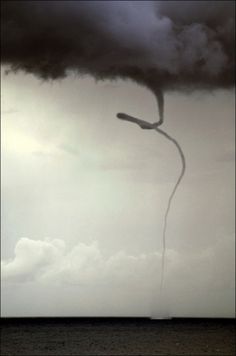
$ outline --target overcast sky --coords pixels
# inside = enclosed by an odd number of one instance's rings
[[[1,1],[2,132],[2,316],[136,316],[169,317],[173,316],[234,317],[234,119],[235,25],[233,1],[25,1]],[[163,294],[160,290],[164,219],[170,196],[182,170],[181,159],[175,146],[156,130],[144,130],[130,122],[118,120],[116,116],[119,111],[150,122],[161,124],[160,128],[175,138],[184,150],[186,161],[186,172],[173,200],[168,218]]]
[[[164,289],[165,303],[160,307],[159,291],[161,261],[163,220],[168,198],[181,170],[181,162],[175,147],[156,131],[142,130],[137,126],[117,119],[115,113],[122,111],[152,122],[156,120],[157,108],[153,93],[131,81],[101,82],[97,83],[90,77],[79,78],[73,75],[57,82],[45,82],[23,73],[6,75],[2,75],[2,316],[154,316],[193,316],[234,317],[234,93],[229,91],[218,91],[213,93],[197,92],[193,94],[167,94],[166,99],[164,129],[178,140],[185,152],[187,165],[186,173],[173,201],[167,232],[167,247]]]

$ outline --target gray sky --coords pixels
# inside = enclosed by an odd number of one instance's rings
[[[79,78],[73,74],[57,82],[43,82],[30,75],[19,73],[2,77],[2,315],[7,316],[104,316],[158,316],[163,314],[174,316],[195,316],[234,317],[234,95],[233,91],[199,92],[192,94],[169,94],[165,96],[165,122],[162,128],[176,138],[185,152],[187,164],[186,174],[175,196],[169,217],[164,293],[166,302],[160,306],[159,290],[163,219],[168,199],[181,169],[180,159],[174,147],[155,131],[141,130],[138,126],[116,119],[116,113],[122,111],[152,122],[156,121],[157,113],[155,98],[150,91],[130,81],[102,82],[97,83],[90,77]]]

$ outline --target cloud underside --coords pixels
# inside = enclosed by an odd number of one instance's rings
[[[17,70],[21,69],[34,74],[44,79],[51,78],[55,79],[63,77],[70,71],[74,71],[80,74],[89,74],[98,79],[106,79],[129,78],[148,87],[154,91],[158,89],[187,89],[231,87],[234,83],[234,3],[229,1],[201,1],[182,2],[150,1],[140,2],[132,1],[98,1],[94,2],[82,1],[20,1],[4,1],[2,8],[2,49],[1,53],[2,63],[10,65],[10,69]]]

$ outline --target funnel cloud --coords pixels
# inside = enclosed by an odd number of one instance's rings
[[[182,165],[181,172],[178,179],[168,200],[167,208],[165,214],[164,218],[163,237],[163,246],[162,257],[161,266],[162,266],[161,270],[161,274],[160,293],[162,294],[163,287],[164,281],[165,263],[166,243],[166,236],[168,217],[171,206],[172,200],[173,199],[177,189],[184,175],[186,168],[186,161],[184,153],[180,145],[177,140],[172,137],[164,131],[158,128],[155,128],[155,130],[165,137],[167,139],[174,144],[177,149],[180,156]]]
[[[186,168],[186,161],[184,153],[180,145],[177,140],[172,137],[164,131],[158,128],[161,123],[159,122],[152,124],[143,120],[138,119],[124,113],[118,113],[117,116],[119,119],[127,121],[138,124],[142,129],[154,129],[168,140],[174,144],[177,149],[181,159],[182,167],[180,175],[178,179],[168,200],[167,208],[165,213],[163,230],[162,239],[163,246],[161,264],[161,275],[160,290],[160,294],[162,294],[163,287],[164,281],[165,263],[166,241],[166,234],[168,218],[169,213],[171,206],[172,200],[181,181],[184,175]]]

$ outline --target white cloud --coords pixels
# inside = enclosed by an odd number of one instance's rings
[[[74,288],[74,294],[81,298],[81,290],[87,290],[91,300],[93,294],[97,296],[97,304],[94,299],[92,312],[84,300],[79,303],[89,310],[92,314],[96,315],[96,310],[102,310],[103,314],[118,315],[125,309],[128,313],[132,308],[132,313],[138,315],[144,315],[142,310],[149,311],[150,315],[156,315],[160,314],[159,284],[160,278],[161,254],[154,251],[148,254],[130,255],[124,251],[120,251],[112,255],[105,257],[97,242],[87,244],[79,242],[71,249],[67,249],[62,240],[34,240],[27,238],[21,238],[15,246],[15,256],[13,260],[2,262],[2,276],[5,283],[5,288],[17,288],[21,285],[29,289],[30,285],[41,286],[45,298],[50,297],[48,290],[59,289],[63,293]],[[161,308],[165,308],[168,315],[187,316],[231,316],[234,312],[234,263],[233,236],[228,236],[218,240],[214,246],[197,253],[183,254],[173,250],[168,250],[166,255],[165,284],[164,303]],[[66,294],[62,303],[66,313],[68,301],[72,297]],[[109,302],[109,309],[105,311],[100,305]],[[78,312],[75,305],[75,315],[81,315],[81,308]],[[116,304],[122,300],[122,306]],[[62,309],[58,309],[59,316]],[[133,307],[131,301],[135,300]]]
[[[51,241],[34,240],[27,238],[21,238],[17,243],[15,247],[15,256],[13,260],[7,261],[3,261],[1,265],[2,273],[2,278],[5,280],[20,282],[35,279],[41,274],[45,273],[45,270],[57,260],[60,258],[64,247],[64,241],[55,239]]]
[[[106,258],[102,254],[96,241],[88,245],[80,242],[69,251],[66,250],[63,240],[34,240],[27,238],[21,238],[17,243],[15,249],[15,256],[13,260],[2,262],[2,276],[5,281],[22,282],[31,280],[61,284],[79,284],[110,283],[111,281],[121,283],[140,283],[146,273],[154,272],[155,266],[158,262],[160,256],[154,253],[149,255],[142,254],[138,256],[127,255],[123,250]]]

